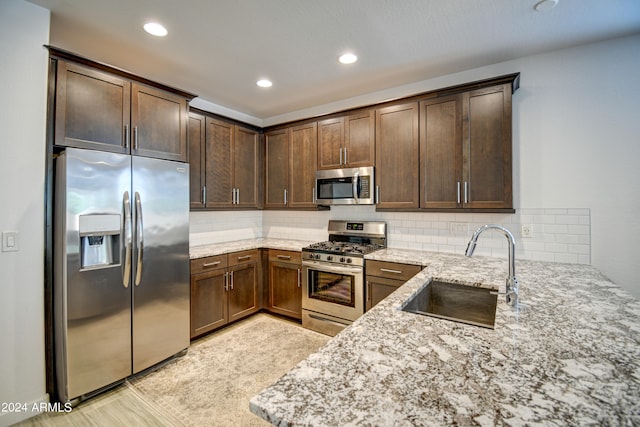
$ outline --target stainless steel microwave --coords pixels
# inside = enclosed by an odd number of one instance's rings
[[[362,167],[360,168],[349,168],[326,170],[321,170],[316,172],[316,182],[315,187],[316,203],[320,205],[340,205],[363,204],[374,204],[374,167]]]

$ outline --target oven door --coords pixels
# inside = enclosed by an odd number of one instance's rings
[[[349,321],[354,321],[364,313],[364,276],[362,267],[356,267],[337,265],[330,263],[311,261],[303,261],[302,265],[303,275],[303,285],[302,308],[316,313],[325,314]]]

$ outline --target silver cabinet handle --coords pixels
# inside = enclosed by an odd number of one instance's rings
[[[123,267],[123,286],[127,289],[130,283],[131,269],[132,234],[131,223],[131,204],[128,190],[123,193],[124,224],[124,245],[125,253]]]
[[[201,196],[201,203],[203,206],[206,202],[206,186],[204,186],[202,187]]]
[[[236,202],[234,203],[239,204],[240,202],[240,189],[238,188],[236,188]]]
[[[312,190],[312,203],[316,203],[317,201],[316,195],[316,191],[315,186]]]
[[[124,144],[124,148],[129,148],[129,133],[128,124],[125,124],[124,127],[124,136],[123,140]]]
[[[240,256],[236,259],[238,259],[238,261],[249,259],[251,258],[251,255],[248,255],[244,256]]]
[[[227,272],[225,272],[224,277],[224,290],[227,291],[229,290],[229,273]]]
[[[141,201],[140,194],[137,192],[135,192],[135,207],[136,229],[136,235],[137,257],[136,270],[135,285],[137,286],[140,284],[142,276],[143,262],[144,236],[143,238],[143,219]]]
[[[460,204],[461,200],[461,184],[458,180],[457,185],[457,203]]]
[[[343,148],[344,152],[344,165],[348,165],[347,154],[347,148],[345,147]]]
[[[376,185],[376,197],[375,204],[381,203],[380,202],[380,192],[379,185]]]
[[[220,261],[214,261],[216,262],[205,263],[201,265],[206,268],[218,265],[222,262]]]
[[[465,181],[464,184],[464,204],[467,204],[468,202],[468,191],[469,189],[468,182]]]
[[[284,205],[287,205],[287,190],[285,187],[284,192]]]
[[[339,150],[340,163],[338,164],[342,165],[343,163],[343,157],[342,146]]]
[[[387,269],[385,268],[380,268],[380,272],[381,271],[389,273],[398,274],[402,274],[402,271],[400,270]]]
[[[231,271],[230,274],[230,290],[233,290],[234,288],[234,271]]]
[[[136,126],[135,125],[133,129],[134,133],[133,144],[134,144],[133,148],[134,150],[138,150],[138,127]]]
[[[283,255],[277,255],[278,260],[279,259],[290,260],[291,258],[291,256]]]
[[[301,275],[301,269],[299,268],[297,269],[298,275],[298,286],[300,289],[301,285],[302,278]]]

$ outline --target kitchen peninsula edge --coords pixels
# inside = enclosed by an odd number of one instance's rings
[[[506,304],[503,295],[499,297],[494,330],[403,312],[402,305],[434,278],[468,285],[492,287],[504,291],[508,260],[386,248],[368,255],[366,259],[428,265],[421,272],[273,384],[250,400],[251,412],[276,425],[298,426],[345,425],[525,425],[543,423],[547,425],[640,425],[640,303],[591,266],[517,260],[516,270],[520,283],[520,307],[516,310]],[[292,242],[263,239],[256,244],[298,244]]]

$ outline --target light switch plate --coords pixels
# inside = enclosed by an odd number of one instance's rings
[[[6,231],[2,233],[2,251],[4,252],[19,251],[19,233],[16,231]]]

